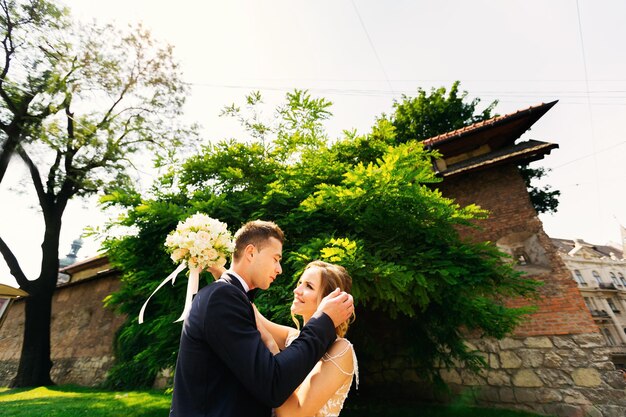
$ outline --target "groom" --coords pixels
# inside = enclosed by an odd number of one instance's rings
[[[195,296],[190,313],[184,324],[176,368],[170,417],[269,417],[273,408],[280,406],[305,378],[336,338],[335,327],[349,318],[354,310],[352,296],[337,290],[322,300],[315,315],[307,323],[296,340],[287,348],[274,357],[266,347],[257,329],[252,305],[246,293],[256,288],[267,289],[282,270],[280,263],[282,256],[283,232],[275,223],[257,220],[244,224],[235,235],[235,248],[231,268],[217,281],[205,287]]]

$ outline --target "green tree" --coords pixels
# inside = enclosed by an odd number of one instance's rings
[[[319,258],[345,265],[354,278],[353,292],[359,309],[353,331],[361,356],[372,360],[389,352],[410,354],[416,363],[436,377],[434,363],[450,364],[456,359],[476,369],[481,359],[464,345],[461,328],[500,338],[512,330],[528,309],[509,309],[503,301],[510,296],[528,296],[534,293],[535,281],[525,279],[500,259],[502,255],[493,245],[468,243],[460,238],[456,226],[471,226],[472,220],[486,216],[477,206],[462,207],[441,195],[430,162],[431,153],[424,150],[420,142],[413,140],[397,145],[392,125],[380,119],[370,133],[361,137],[351,133],[333,144],[311,140],[311,131],[321,138],[321,115],[328,116],[328,102],[311,99],[306,92],[288,93],[286,101],[294,122],[285,123],[285,113],[277,113],[278,120],[271,123],[253,119],[260,130],[250,134],[248,141],[213,144],[156,183],[152,199],[121,193],[108,196],[104,203],[125,206],[127,214],[120,224],[135,230],[126,237],[108,239],[106,245],[111,261],[124,272],[122,289],[106,301],[129,316],[118,338],[118,362],[110,374],[109,383],[116,387],[149,386],[157,370],[174,366],[180,325],[173,323],[182,308],[185,281],[177,282],[173,290],[162,290],[150,303],[144,325],[137,325],[137,314],[142,302],[174,266],[168,263],[163,241],[178,221],[199,210],[228,223],[234,232],[246,220],[261,218],[276,221],[287,234],[283,277],[257,298],[256,305],[273,318],[288,324],[294,279],[309,260]],[[267,137],[287,139],[272,142]]]
[[[495,117],[493,111],[499,102],[493,101],[480,112],[476,112],[481,100],[477,98],[467,101],[468,91],[459,92],[460,81],[455,81],[448,92],[445,87],[433,88],[429,95],[425,90],[418,88],[416,97],[403,95],[401,100],[394,102],[394,112],[389,118],[396,130],[396,138],[398,142],[402,143],[412,140],[423,140],[476,123]]]
[[[533,180],[539,180],[547,175],[550,170],[541,167],[535,168],[531,168],[527,165],[519,166],[520,173],[525,182],[531,202],[538,213],[556,213],[559,203],[558,198],[561,194],[559,190],[553,190],[551,186],[547,185],[543,187],[533,185]]]
[[[156,44],[147,31],[140,27],[122,32],[109,25],[78,25],[71,20],[68,11],[44,0],[0,0],[0,27],[5,58],[0,73],[0,124],[2,151],[0,158],[0,180],[9,164],[20,161],[26,165],[43,216],[45,228],[41,245],[42,261],[39,275],[28,279],[8,245],[0,238],[0,250],[16,281],[30,295],[25,301],[24,339],[17,376],[13,382],[14,386],[50,385],[50,320],[52,295],[56,285],[59,265],[58,250],[63,214],[69,199],[88,196],[106,188],[130,184],[128,172],[134,166],[132,156],[141,151],[148,151],[163,163],[180,143],[180,130],[176,122],[186,93],[170,47]]]
[[[50,3],[43,1],[16,2],[3,0],[0,4],[0,24],[4,57],[0,74],[0,96],[2,103],[0,110],[0,145],[0,183],[4,177],[11,158],[15,153],[20,143],[30,139],[29,132],[39,127],[46,118],[64,108],[64,97],[60,96],[53,100],[40,101],[35,92],[40,89],[46,90],[50,84],[63,82],[58,73],[53,73],[53,66],[46,57],[46,54],[53,54],[62,44],[54,45],[47,40],[47,33],[67,29],[66,11]],[[24,49],[30,53],[23,53]]]
[[[443,87],[432,89],[429,94],[424,89],[419,88],[415,97],[403,95],[401,100],[394,103],[394,112],[389,116],[383,115],[381,119],[388,120],[395,127],[397,143],[402,143],[412,140],[423,140],[476,123],[487,120],[498,115],[494,113],[498,100],[491,101],[482,111],[477,110],[481,101],[478,97],[468,101],[468,91],[459,92],[460,81],[455,81],[448,91]],[[531,169],[527,164],[519,167],[527,186],[531,201],[537,213],[556,213],[560,191],[551,189],[549,185],[541,187],[531,185],[533,180],[539,180],[547,174],[544,168]]]

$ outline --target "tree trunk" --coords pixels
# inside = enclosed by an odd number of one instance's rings
[[[13,137],[9,136],[5,138],[5,141],[0,150],[0,182],[2,182],[4,176],[7,170],[9,162],[14,153],[15,149],[19,143],[19,141]]]
[[[52,298],[56,287],[59,266],[58,253],[59,238],[61,227],[61,220],[64,204],[60,211],[56,208],[43,205],[44,217],[46,226],[42,246],[42,257],[41,272],[38,280],[30,282],[30,296],[25,299],[25,311],[24,336],[20,360],[17,374],[11,385],[13,387],[31,387],[53,385],[50,374],[52,368],[50,339]]]
[[[17,374],[11,385],[13,387],[31,387],[53,385],[50,375],[52,364],[50,357],[50,335],[51,305],[53,292],[42,291],[42,294],[32,295],[25,299],[25,311],[24,336],[20,360]]]

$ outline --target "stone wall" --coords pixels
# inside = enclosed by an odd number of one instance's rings
[[[115,333],[124,321],[124,317],[115,315],[111,310],[104,308],[102,302],[105,297],[119,288],[120,283],[117,275],[109,274],[79,281],[59,287],[53,296],[51,330],[51,356],[53,363],[51,374],[52,380],[59,384],[73,383],[92,387],[103,381],[113,360],[113,344]],[[5,321],[0,330],[0,387],[9,385],[17,371],[23,336],[24,316],[24,300],[18,300],[10,307]]]
[[[472,374],[461,368],[444,371],[443,375],[454,391],[459,392],[471,387],[469,391],[479,405],[521,409],[548,415],[574,417],[592,416],[597,417],[623,417],[626,409],[625,383],[623,377],[615,368],[609,357],[609,352],[600,333],[588,333],[574,335],[552,336],[511,337],[499,341],[491,340],[473,340],[473,347],[482,352],[490,367],[478,375]]]
[[[624,417],[626,408],[626,384],[621,374],[616,370],[609,358],[609,352],[601,335],[597,333],[551,336],[509,337],[501,340],[487,339],[474,339],[467,343],[469,348],[479,350],[489,367],[477,374],[461,366],[441,371],[441,375],[448,385],[449,391],[438,390],[422,378],[422,373],[411,366],[411,357],[388,357],[362,367],[361,379],[367,389],[377,386],[385,389],[384,393],[369,391],[365,393],[386,397],[391,401],[400,398],[418,398],[443,402],[458,402],[493,408],[517,409],[545,415],[563,417]]]

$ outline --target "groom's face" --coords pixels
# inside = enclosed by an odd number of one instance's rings
[[[282,258],[282,242],[272,237],[262,245],[260,245],[260,249],[255,248],[252,255],[251,262],[252,278],[251,283],[253,288],[267,289],[280,273],[282,273],[282,268],[280,262]]]

